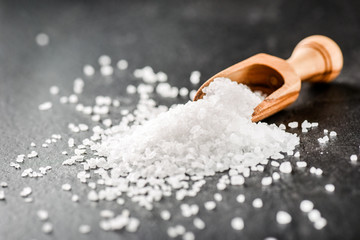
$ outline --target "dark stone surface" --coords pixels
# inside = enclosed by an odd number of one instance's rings
[[[9,187],[5,189],[6,201],[0,201],[0,240],[62,239],[167,239],[166,227],[179,223],[183,224],[190,230],[194,230],[191,219],[184,219],[179,212],[179,203],[172,198],[164,199],[155,205],[155,209],[150,213],[127,201],[125,207],[130,209],[133,215],[141,219],[141,227],[137,233],[131,234],[124,231],[114,232],[103,232],[98,226],[100,210],[107,208],[119,213],[124,208],[112,203],[102,202],[96,205],[91,204],[85,199],[88,188],[76,179],[76,173],[82,166],[62,167],[61,163],[66,158],[59,153],[67,148],[65,139],[48,149],[38,147],[40,158],[26,161],[22,168],[51,165],[53,169],[46,177],[39,179],[20,178],[20,172],[8,166],[18,154],[29,152],[29,146],[32,141],[39,145],[54,133],[59,133],[66,139],[71,135],[67,127],[68,122],[94,123],[67,105],[62,105],[47,91],[51,85],[58,85],[65,96],[71,93],[73,80],[81,75],[82,65],[89,63],[95,65],[100,54],[108,54],[115,60],[125,57],[131,65],[126,73],[117,72],[113,80],[106,80],[98,76],[88,80],[81,101],[90,104],[96,95],[125,96],[124,84],[131,80],[131,74],[134,69],[148,65],[168,73],[172,85],[194,88],[187,80],[191,71],[200,69],[203,81],[222,69],[259,52],[264,52],[287,59],[298,40],[313,34],[323,34],[332,38],[342,47],[345,63],[341,76],[328,85],[304,84],[300,97],[296,103],[286,110],[267,119],[268,123],[283,123],[306,120],[320,122],[319,128],[301,136],[300,157],[312,166],[321,167],[324,172],[323,177],[315,177],[307,171],[294,170],[293,174],[284,177],[278,183],[266,188],[260,187],[259,180],[273,170],[269,167],[261,174],[253,174],[244,187],[230,187],[222,193],[224,198],[214,212],[207,212],[201,206],[199,215],[208,224],[205,231],[195,231],[197,239],[262,239],[271,236],[281,239],[359,239],[360,213],[360,164],[351,164],[349,158],[351,154],[359,154],[360,136],[360,28],[359,1],[287,1],[283,0],[229,1],[172,1],[156,1],[0,1],[0,124],[1,139],[0,150],[0,181],[8,181]],[[327,227],[320,231],[315,229],[305,215],[301,213],[298,206],[302,199],[310,199],[328,221]],[[52,235],[44,235],[41,231],[41,223],[36,216],[36,211],[41,208],[47,209],[55,229]],[[217,178],[211,179],[198,196],[184,202],[201,204],[204,200],[212,199]],[[324,128],[337,131],[339,137],[322,149],[317,142]],[[275,215],[279,209],[288,211],[293,217],[292,223],[284,227],[277,225]],[[61,184],[71,182],[74,192],[79,194],[81,199],[79,205],[70,201],[70,193],[61,191]],[[34,39],[38,32],[47,32],[50,37],[50,45],[42,48],[36,45]],[[239,233],[231,229],[230,221],[236,215],[245,219],[245,229]],[[34,202],[25,204],[19,193],[24,186],[32,186]],[[161,221],[158,209],[171,209],[174,218],[169,222]],[[39,112],[37,108],[39,104],[48,100],[54,101],[54,106],[51,111]],[[92,232],[87,235],[78,234],[78,226],[84,223],[92,225]],[[263,209],[254,209],[250,202],[256,197],[261,197],[264,201]],[[336,193],[330,194],[323,189],[326,183],[335,183]],[[238,204],[235,199],[238,193],[244,193],[247,199],[244,204]],[[185,100],[180,99],[164,102],[168,105]],[[76,135],[77,139],[85,138],[89,133]]]

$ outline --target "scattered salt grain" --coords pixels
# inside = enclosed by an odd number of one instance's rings
[[[286,161],[287,162],[283,162],[281,163],[279,168],[280,172],[285,173],[291,173],[292,171],[292,167],[290,162]]]
[[[329,135],[331,136],[329,137],[333,137],[337,136],[337,133],[335,131],[331,131]]]
[[[103,66],[110,65],[111,63],[111,59],[110,57],[106,55],[103,55],[99,57],[98,60],[99,65]]]
[[[332,184],[326,184],[325,186],[325,190],[329,192],[334,192],[335,190],[335,186]]]
[[[5,192],[2,190],[0,190],[0,201],[3,200],[5,200]]]
[[[65,104],[69,102],[67,101],[69,101],[67,96],[63,96],[59,98],[61,99],[59,100],[61,104]]]
[[[258,198],[257,198],[253,200],[252,205],[254,208],[262,208],[263,207],[263,203],[262,199]]]
[[[136,93],[136,87],[133,85],[128,85],[126,89],[127,93],[132,94]]]
[[[45,210],[41,210],[43,209],[39,210],[38,209],[37,214],[38,218],[42,221],[44,221],[48,220],[49,216],[48,212]]]
[[[261,182],[262,185],[265,186],[271,185],[272,181],[272,177],[264,177]]]
[[[297,128],[299,124],[297,123],[299,122],[293,121],[295,122],[291,122],[287,125],[291,128]]]
[[[22,197],[26,197],[28,196],[32,193],[32,189],[30,187],[27,187],[23,188],[24,189],[20,192],[20,196]]]
[[[88,225],[80,225],[79,228],[79,232],[83,234],[87,234],[91,232],[91,227]]]
[[[179,89],[179,95],[183,97],[187,96],[189,94],[189,90],[187,88],[183,87]]]
[[[16,162],[21,163],[25,162],[24,161],[25,155],[23,154],[21,154],[17,156],[16,161]]]
[[[190,82],[193,84],[198,84],[200,81],[200,77],[201,75],[199,71],[193,71],[190,76]]]
[[[278,172],[274,172],[272,175],[273,180],[275,181],[279,180],[281,176],[280,175]]]
[[[163,210],[160,212],[160,216],[163,220],[168,221],[171,217],[171,213],[167,210]]]
[[[318,230],[320,230],[324,228],[327,224],[327,220],[326,219],[321,217],[322,218],[317,219],[314,223],[314,227]]]
[[[215,193],[214,196],[215,201],[219,202],[222,201],[223,198],[221,194],[219,193]]]
[[[57,95],[59,92],[60,91],[58,87],[56,86],[51,86],[49,90],[50,94],[55,95]]]
[[[283,225],[284,224],[289,224],[291,222],[292,218],[290,214],[284,211],[278,211],[276,215],[276,220],[278,223]]]
[[[311,209],[312,211],[314,206],[313,202],[312,202],[309,200],[303,200],[302,202],[301,200],[300,206],[300,210],[305,213],[307,213],[311,211]]]
[[[116,215],[115,214],[113,211],[109,210],[103,210],[100,212],[100,216],[104,218],[112,218]]]
[[[183,235],[182,239],[185,240],[195,240],[195,236],[193,232],[185,232]]]
[[[356,162],[358,159],[357,155],[354,154],[350,156],[350,160],[353,162]]]
[[[42,227],[42,231],[47,234],[48,234],[52,233],[53,229],[53,225],[51,223],[47,222],[48,223],[44,223]]]
[[[236,217],[232,219],[231,222],[231,227],[235,230],[239,231],[243,229],[244,227],[244,223],[243,219],[239,217]]]
[[[88,194],[88,200],[93,201],[98,201],[99,199],[97,192],[95,190],[91,190]]]
[[[197,229],[202,230],[206,227],[206,226],[205,222],[201,219],[197,217],[195,219],[194,217],[193,224]]]
[[[308,213],[308,217],[311,222],[315,222],[322,217],[321,216],[321,215],[319,211],[320,210],[314,209],[312,210]]]
[[[45,102],[41,104],[38,106],[39,111],[40,110],[43,111],[48,110],[52,108],[52,103],[50,102]]]
[[[83,91],[84,85],[85,85],[83,80],[81,78],[77,78],[74,80],[73,89],[74,93],[79,94],[81,94]]]
[[[71,201],[75,202],[78,202],[79,200],[79,196],[75,194],[73,196],[72,194]]]
[[[204,203],[204,205],[205,209],[210,211],[215,209],[216,207],[216,203],[213,201],[208,201]]]
[[[240,175],[235,175],[237,176],[232,176],[231,179],[231,185],[243,185],[245,181],[244,177]]]
[[[245,200],[245,196],[243,194],[239,194],[236,198],[236,201],[240,203],[243,203]]]
[[[85,65],[83,68],[83,71],[84,75],[89,76],[93,76],[95,74],[95,70],[93,66],[89,65]]]
[[[49,43],[50,39],[48,35],[44,33],[41,33],[37,34],[35,39],[37,44],[40,46],[47,46]]]
[[[296,164],[298,168],[303,168],[307,166],[307,163],[304,161],[297,161]]]
[[[121,70],[124,70],[128,68],[128,62],[126,60],[122,59],[118,61],[117,64],[117,68]]]
[[[196,90],[191,90],[189,96],[190,99],[193,100],[197,92]]]
[[[112,66],[106,65],[104,67],[103,65],[100,69],[100,73],[104,76],[111,76],[113,74],[114,70]]]
[[[62,190],[66,191],[70,191],[72,188],[70,184],[67,183],[62,185]]]
[[[7,182],[0,182],[0,187],[5,188],[9,187],[8,186]]]
[[[78,101],[78,96],[74,94],[70,95],[68,99],[69,103],[77,103]]]

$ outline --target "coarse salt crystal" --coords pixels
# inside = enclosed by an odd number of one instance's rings
[[[40,110],[43,111],[48,110],[52,108],[52,103],[50,102],[45,102],[41,104],[38,106],[39,111]]]
[[[53,230],[53,225],[51,223],[47,222],[48,223],[44,223],[42,227],[42,231],[47,234],[50,234]]]
[[[289,224],[291,222],[292,218],[290,214],[284,211],[278,211],[276,215],[276,220],[278,223],[283,225],[284,224]]]
[[[89,76],[93,76],[95,74],[95,70],[93,66],[89,65],[85,65],[83,68],[83,71],[84,75]]]
[[[208,201],[204,203],[204,205],[205,209],[210,211],[215,209],[216,207],[216,203],[213,201]]]
[[[283,162],[281,163],[279,168],[280,172],[285,173],[291,173],[292,171],[292,167],[290,163],[291,162],[285,161],[287,162]]]
[[[102,66],[109,65],[111,64],[111,58],[107,55],[101,55],[98,59],[99,66],[100,65]]]
[[[263,202],[261,198],[257,198],[253,200],[252,204],[254,208],[262,208],[263,206]]]
[[[206,226],[205,222],[201,219],[197,217],[195,219],[194,217],[193,224],[197,229],[201,230],[205,228]]]
[[[50,94],[55,95],[56,95],[60,92],[59,87],[55,86],[51,86],[49,90]]]
[[[171,213],[167,210],[162,210],[160,213],[161,218],[166,221],[168,221],[171,217]]]
[[[66,191],[70,191],[72,188],[70,184],[67,183],[62,185],[62,190]]]
[[[245,200],[245,196],[243,194],[239,194],[236,198],[236,201],[240,203],[243,203]]]
[[[299,124],[298,123],[298,122],[293,121],[295,122],[291,122],[287,125],[291,128],[297,128]]]
[[[239,217],[236,217],[231,220],[231,225],[233,229],[239,231],[243,229],[244,227],[244,223],[243,219]]]
[[[262,185],[266,186],[271,185],[272,181],[272,177],[264,177],[261,182]]]
[[[297,161],[296,164],[298,168],[303,168],[307,166],[307,163],[304,161]]]
[[[27,187],[23,188],[24,189],[20,192],[20,196],[22,197],[26,197],[28,196],[32,193],[32,189],[30,187]]]
[[[122,59],[118,61],[117,64],[118,69],[123,70],[127,69],[128,67],[128,62],[126,60]]]
[[[91,227],[88,225],[80,225],[79,228],[79,232],[83,234],[87,234],[91,232]]]
[[[358,159],[357,155],[354,154],[350,156],[350,160],[353,162],[356,162]]]
[[[49,44],[50,40],[49,36],[45,33],[41,33],[37,34],[35,39],[37,44],[40,46],[47,46]]]
[[[49,217],[49,215],[47,211],[45,210],[41,210],[43,209],[39,210],[38,209],[37,214],[38,218],[42,221],[46,221]]]
[[[329,192],[334,192],[335,190],[335,186],[332,184],[326,184],[325,186],[325,190]]]
[[[300,206],[300,210],[305,213],[307,213],[311,211],[312,210],[313,210],[314,205],[311,201],[307,200],[303,200],[302,202],[301,200]]]

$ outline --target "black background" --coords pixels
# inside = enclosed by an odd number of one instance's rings
[[[284,0],[222,1],[155,0],[145,1],[0,1],[0,16],[0,181],[8,181],[9,187],[5,189],[6,201],[0,201],[0,239],[167,239],[166,228],[179,223],[194,231],[198,239],[262,239],[271,236],[281,239],[359,239],[360,213],[360,183],[359,165],[349,163],[350,154],[359,154],[360,136],[359,125],[360,111],[360,1],[288,1]],[[230,187],[222,193],[224,199],[213,213],[205,211],[201,203],[212,198],[217,178],[210,179],[202,192],[194,199],[185,199],[186,203],[197,203],[201,206],[199,216],[208,224],[205,231],[195,231],[191,219],[183,218],[178,210],[179,202],[171,198],[164,199],[156,205],[151,213],[129,202],[124,206],[142,221],[139,231],[133,235],[124,231],[106,233],[99,228],[99,210],[111,209],[118,213],[124,208],[114,203],[103,202],[91,205],[86,199],[88,188],[76,179],[76,173],[82,166],[62,167],[61,163],[66,158],[59,153],[67,149],[66,140],[71,134],[66,125],[71,122],[95,125],[92,121],[74,110],[72,106],[59,104],[58,97],[49,95],[49,86],[58,85],[61,89],[61,95],[71,95],[73,79],[82,76],[82,67],[86,64],[97,66],[97,58],[104,53],[116,60],[123,58],[129,60],[129,69],[124,72],[116,71],[114,79],[105,79],[98,75],[86,81],[85,92],[80,98],[81,102],[91,104],[96,95],[122,96],[126,99],[125,83],[133,78],[131,74],[134,69],[149,65],[157,71],[161,70],[167,73],[171,84],[196,89],[188,80],[191,70],[201,70],[202,82],[217,72],[260,51],[287,59],[298,41],[311,34],[322,34],[333,38],[341,47],[344,57],[343,73],[333,82],[327,85],[303,84],[301,95],[297,102],[286,110],[267,119],[268,123],[284,123],[307,120],[319,122],[320,127],[305,134],[301,134],[300,157],[311,166],[320,167],[325,171],[322,177],[312,176],[308,170],[302,171],[295,168],[293,173],[267,188],[262,188],[258,180],[272,172],[268,166],[264,173],[254,173],[244,187]],[[21,169],[51,165],[54,169],[41,179],[25,179],[20,177],[20,172],[8,166],[20,153],[29,153],[29,146],[32,141],[40,145],[54,133],[60,133],[64,140],[47,149],[37,147],[40,158],[27,161]],[[301,200],[311,199],[329,223],[323,230],[316,230],[298,207]],[[48,209],[55,231],[49,236],[41,232],[41,223],[35,214],[39,208]],[[317,142],[324,128],[337,131],[338,138],[322,148]],[[287,210],[294,218],[289,226],[279,226],[274,219],[277,210]],[[25,185],[33,188],[34,203],[25,203],[18,194]],[[242,216],[245,222],[245,229],[239,233],[231,229],[230,220],[235,216]],[[80,194],[80,204],[71,202],[69,193],[61,190],[61,184],[72,183],[73,192]],[[34,39],[38,32],[46,32],[50,37],[50,45],[45,47],[37,46]],[[173,214],[172,220],[168,222],[161,221],[158,209],[170,209]],[[50,111],[40,112],[37,108],[39,104],[49,100],[55,104]],[[86,236],[77,232],[79,224],[91,224],[92,232]],[[257,197],[261,197],[265,203],[263,209],[254,209],[250,202]],[[324,189],[325,183],[334,183],[336,189],[334,193],[327,193]],[[234,200],[239,193],[244,193],[247,200],[243,205]],[[183,98],[161,101],[166,104],[186,102]],[[78,141],[91,133],[82,133],[75,136]],[[117,120],[118,114],[112,113],[112,118]]]

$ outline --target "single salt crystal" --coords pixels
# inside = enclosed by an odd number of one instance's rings
[[[232,176],[231,179],[231,185],[243,185],[245,181],[244,177],[240,175],[235,175],[237,176]]]
[[[282,124],[280,124],[279,127],[280,129],[285,130],[286,130],[286,125]]]
[[[257,198],[253,200],[252,204],[254,208],[262,208],[263,206],[263,202],[261,198]]]
[[[79,228],[79,232],[83,234],[87,234],[91,232],[91,227],[88,225],[80,225]]]
[[[111,63],[111,59],[110,57],[106,55],[103,55],[99,57],[98,61],[99,65],[103,66],[110,65]]]
[[[210,211],[215,209],[216,207],[216,203],[213,201],[208,201],[204,203],[204,205],[205,209]]]
[[[278,211],[276,215],[276,221],[280,224],[289,224],[291,222],[292,218],[290,214],[284,211]]]
[[[299,158],[300,156],[300,152],[296,152],[294,155],[294,157],[295,157]]]
[[[115,100],[114,99],[112,103],[114,107],[119,107],[120,105],[120,101],[116,99]]]
[[[127,93],[132,94],[136,93],[136,87],[133,85],[128,85],[126,89]]]
[[[329,135],[331,136],[329,137],[333,137],[337,136],[337,133],[335,131],[331,131]]]
[[[67,183],[62,185],[62,190],[66,191],[70,191],[72,187],[71,186],[71,185]]]
[[[32,189],[30,187],[27,187],[23,188],[24,189],[20,192],[20,196],[22,197],[26,197],[28,196],[32,193]]]
[[[68,99],[69,103],[77,103],[78,101],[78,96],[74,95],[76,94],[71,94],[73,95],[70,95]]]
[[[129,221],[126,226],[126,231],[131,232],[135,232],[137,231],[140,224],[140,221],[138,219],[134,218],[130,218]]]
[[[189,94],[189,90],[185,87],[183,87],[179,89],[179,95],[183,97],[187,96]]]
[[[39,111],[40,110],[43,111],[48,110],[52,108],[52,103],[50,102],[45,102],[41,104],[38,106]]]
[[[115,214],[113,211],[109,210],[103,210],[100,212],[100,216],[104,218],[112,218],[116,215]]]
[[[308,213],[308,217],[311,222],[315,222],[322,217],[321,216],[321,215],[319,211],[320,210],[314,209],[312,210]]]
[[[170,238],[176,238],[178,235],[175,228],[174,227],[170,227],[167,229],[167,233]]]
[[[122,205],[124,205],[125,201],[123,198],[119,198],[116,200],[117,204]]]
[[[200,77],[201,75],[199,71],[193,71],[190,76],[190,82],[193,84],[198,84],[200,81]]]
[[[5,188],[9,187],[8,186],[7,182],[0,182],[0,187]]]
[[[197,92],[196,90],[191,90],[189,96],[190,99],[193,100]]]
[[[60,91],[58,87],[56,86],[51,86],[49,90],[50,94],[55,95],[57,95],[59,92]]]
[[[297,161],[296,164],[298,168],[303,168],[307,166],[307,163],[304,161]]]
[[[329,131],[326,129],[323,130],[324,134],[328,134]]]
[[[73,196],[72,194],[71,201],[75,202],[78,202],[79,200],[79,196],[75,194]]]
[[[41,209],[37,211],[37,215],[40,220],[42,221],[46,221],[49,217],[49,215],[47,211],[42,209]]]
[[[243,194],[239,194],[236,198],[236,201],[240,203],[243,203],[245,200],[245,196]]]
[[[193,232],[186,232],[183,234],[183,238],[181,239],[186,240],[195,240],[195,236]]]
[[[222,201],[223,198],[221,194],[219,193],[215,193],[214,195],[214,199],[218,202]]]
[[[239,231],[243,229],[244,227],[244,223],[243,219],[239,217],[236,217],[231,220],[231,225],[233,229]]]
[[[50,234],[53,230],[53,225],[51,223],[47,222],[45,223],[44,223],[42,227],[42,231],[47,234]]]
[[[356,162],[358,159],[357,155],[354,154],[350,156],[350,160],[353,162]]]
[[[312,124],[311,122],[311,127],[318,127],[319,123],[317,122],[313,122]]]
[[[68,103],[68,97],[64,96],[63,96],[61,97],[60,98],[60,103],[64,104]]]
[[[24,198],[24,202],[29,203],[33,202],[33,198],[29,197],[25,197],[27,198]]]
[[[71,148],[75,146],[75,142],[74,138],[69,138],[68,142],[68,146]]]
[[[104,76],[110,76],[112,75],[114,71],[112,66],[109,65],[105,65],[100,68],[100,73]]]
[[[83,80],[81,78],[77,78],[74,80],[73,89],[74,93],[79,94],[81,94],[83,91],[84,85],[85,85]]]
[[[122,59],[118,61],[117,64],[117,68],[121,70],[124,70],[128,68],[128,62],[126,60]]]
[[[175,228],[175,232],[176,230],[177,235],[183,235],[184,234],[186,230],[184,226],[180,225],[176,225]]]
[[[326,184],[325,186],[325,190],[329,192],[334,192],[335,190],[335,186],[332,184]]]
[[[162,210],[160,213],[161,218],[166,221],[168,221],[171,217],[171,213],[167,210]]]
[[[281,165],[276,161],[272,160],[271,162],[271,166],[275,167],[279,167]]]
[[[321,170],[323,169],[317,168],[315,172],[315,174],[319,176],[322,175],[323,171]]]
[[[91,201],[98,201],[99,199],[97,192],[95,190],[91,190],[88,194],[88,199]]]
[[[24,162],[25,155],[23,154],[21,154],[17,156],[16,161],[16,162],[20,163]]]
[[[197,217],[195,219],[194,217],[193,224],[197,229],[201,230],[205,228],[206,226],[205,222],[201,219]]]
[[[291,173],[292,171],[292,167],[290,163],[291,162],[285,161],[287,162],[282,162],[280,165],[279,170],[283,173]]]
[[[93,66],[89,65],[85,65],[83,68],[83,71],[84,75],[89,76],[93,76],[95,74],[95,70]]]
[[[102,120],[102,122],[106,127],[110,127],[112,124],[112,120],[110,119],[106,119]]]
[[[162,72],[158,72],[156,75],[158,82],[166,82],[168,79],[168,77],[166,73]]]
[[[36,147],[36,144],[33,142],[31,142],[30,146],[32,147]]]
[[[272,175],[273,180],[275,181],[279,180],[281,176],[280,175],[278,172],[274,172]]]
[[[50,40],[49,36],[45,33],[41,33],[37,34],[35,39],[37,44],[40,46],[44,46],[48,45]]]
[[[314,227],[318,230],[320,230],[326,226],[327,225],[327,221],[326,219],[321,217],[322,218],[317,219],[314,223]]]
[[[307,213],[311,211],[311,209],[312,211],[314,206],[313,202],[312,202],[309,200],[303,200],[302,202],[301,200],[300,206],[300,210],[305,213]]]
[[[262,185],[266,186],[271,185],[272,181],[272,177],[264,177],[261,182]]]
[[[297,128],[299,124],[297,123],[299,122],[293,121],[295,122],[291,122],[287,125],[291,128]]]
[[[0,200],[5,200],[5,192],[2,190],[0,190]]]

